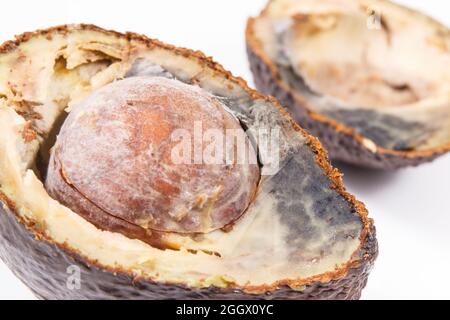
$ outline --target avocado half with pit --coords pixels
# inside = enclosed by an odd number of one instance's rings
[[[420,13],[385,0],[272,0],[257,18],[249,18],[246,33],[248,55],[257,88],[264,93],[275,96],[301,126],[319,138],[327,149],[331,158],[362,166],[383,169],[390,169],[419,164],[432,160],[450,150],[450,33],[447,27]]]
[[[275,99],[261,95],[201,53],[175,47],[131,33],[123,34],[88,25],[71,25],[26,33],[0,47],[0,257],[39,298],[48,299],[240,299],[358,299],[378,252],[374,226],[364,206],[344,189],[340,173],[330,166],[326,153],[319,142],[294,123]],[[198,140],[195,136],[197,121],[217,134],[232,129],[247,151],[247,161],[213,162],[199,161],[189,162],[190,148]],[[195,135],[187,144],[177,144],[182,136]],[[233,144],[224,151],[228,157],[235,148]],[[206,155],[207,146],[200,146],[200,154]]]

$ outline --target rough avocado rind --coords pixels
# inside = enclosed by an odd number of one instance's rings
[[[231,79],[246,91],[250,96],[271,102],[299,134],[304,137],[310,150],[315,156],[314,160],[330,183],[330,187],[350,205],[352,211],[361,221],[362,228],[359,239],[359,246],[349,262],[333,271],[320,274],[298,281],[291,289],[289,279],[282,279],[273,286],[267,287],[252,288],[230,284],[224,288],[218,288],[213,285],[203,288],[154,281],[117,266],[103,265],[94,259],[85,257],[82,252],[72,249],[71,244],[58,242],[48,236],[36,222],[31,219],[25,219],[13,201],[4,195],[0,194],[3,206],[0,213],[1,225],[0,251],[1,257],[20,279],[26,283],[39,297],[48,299],[93,298],[205,298],[257,298],[322,299],[330,298],[351,299],[358,298],[365,283],[378,251],[373,222],[368,216],[363,204],[359,202],[344,190],[340,173],[329,165],[326,153],[316,139],[310,136],[293,122],[274,99],[263,96],[247,87],[244,81],[234,77],[220,66],[200,53],[168,46],[141,36],[130,34],[124,35],[103,30],[93,26],[84,25],[76,27],[85,30],[90,30],[118,37],[124,37],[145,43],[149,47],[158,47],[173,50],[178,54],[197,59],[227,79]],[[51,38],[52,34],[69,32],[74,27],[64,26],[21,36],[14,42],[7,43],[0,49],[3,53],[14,49],[23,42],[37,35],[43,35]],[[66,268],[72,264],[80,267],[82,282],[80,290],[71,290],[67,288],[68,273]],[[299,291],[298,286],[306,288]]]
[[[351,269],[341,278],[332,280],[324,283],[317,281],[306,285],[304,290],[297,291],[285,286],[264,294],[249,294],[237,289],[206,288],[196,289],[178,285],[157,283],[134,277],[128,273],[120,270],[107,270],[97,266],[94,261],[87,261],[80,255],[52,242],[48,239],[43,238],[30,226],[26,226],[26,222],[19,220],[11,210],[1,207],[0,212],[0,257],[20,280],[26,284],[38,298],[45,299],[191,299],[294,299],[302,300],[315,299],[358,299],[367,281],[368,276],[377,255],[378,248],[373,225],[364,246],[361,250],[366,258],[361,265]],[[80,289],[69,290],[67,286],[68,276],[68,270],[69,266],[76,266],[80,268],[82,281]]]
[[[326,110],[319,110],[313,106],[318,102],[313,100],[302,90],[309,90],[308,86],[298,89],[286,80],[285,72],[272,57],[275,53],[270,53],[266,50],[264,40],[261,40],[262,31],[257,35],[257,27],[258,19],[267,19],[269,8],[275,1],[271,1],[258,17],[249,19],[247,23],[246,40],[248,57],[255,84],[258,90],[266,94],[276,97],[298,123],[303,127],[319,138],[327,149],[332,159],[371,168],[387,170],[410,166],[414,166],[431,161],[450,151],[450,144],[446,141],[437,146],[416,148],[407,145],[400,141],[397,145],[391,137],[376,137],[352,126],[352,122],[347,114]],[[382,6],[385,13],[391,7],[404,12],[412,17],[437,28],[443,34],[448,34],[448,29],[432,19],[425,16],[418,12],[385,0],[380,0],[373,4]],[[405,131],[416,131],[420,135],[421,130],[429,130],[425,128],[420,129],[423,123],[410,122],[391,124],[394,136],[396,126],[403,126]],[[354,120],[358,122],[364,121],[369,125],[374,121],[374,117],[383,114],[374,110],[375,112]],[[343,5],[366,5],[365,1],[354,1],[353,0],[336,2]],[[402,122],[401,117],[395,118],[393,117],[387,121]],[[448,119],[448,112],[440,118]],[[301,19],[294,15],[292,19]],[[381,119],[380,122],[387,122],[386,119]],[[283,8],[288,7],[288,0]],[[320,92],[317,97],[322,97]],[[282,4],[283,0],[277,1]],[[409,107],[404,105],[405,110]],[[307,14],[304,20],[307,21]],[[327,3],[323,3],[325,8]],[[313,95],[318,93],[313,91]]]

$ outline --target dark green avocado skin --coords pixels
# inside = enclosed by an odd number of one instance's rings
[[[334,299],[344,300],[359,299],[362,290],[366,284],[368,276],[378,252],[378,248],[373,225],[365,243],[361,250],[361,256],[367,257],[361,265],[357,268],[350,269],[345,277],[325,283],[314,282],[306,286],[303,291],[295,291],[288,287],[281,287],[270,293],[254,295],[245,293],[241,290],[213,288],[194,289],[179,285],[157,283],[146,280],[134,279],[132,275],[121,272],[114,273],[102,270],[91,263],[87,263],[83,258],[65,249],[46,240],[38,240],[34,232],[25,227],[12,210],[6,208],[0,200],[0,257],[19,279],[40,299],[138,299],[233,299],[270,299],[301,300]],[[80,289],[69,290],[67,284],[69,275],[68,266],[79,266],[81,273],[81,284]]]
[[[247,45],[247,53],[256,88],[264,94],[273,96],[279,100],[281,105],[285,107],[295,121],[303,128],[319,139],[329,153],[331,160],[339,160],[347,163],[369,168],[387,170],[391,170],[409,166],[417,166],[423,163],[432,161],[442,154],[438,154],[428,157],[403,157],[398,155],[374,153],[364,147],[352,136],[338,131],[332,126],[323,122],[316,121],[309,116],[306,108],[294,97],[292,93],[285,90],[274,77],[270,68],[253,50],[250,45]]]

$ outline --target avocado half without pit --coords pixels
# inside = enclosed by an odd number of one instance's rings
[[[201,53],[175,47],[131,33],[122,34],[89,25],[73,25],[26,33],[0,46],[0,256],[11,269],[40,299],[162,299],[167,298],[222,299],[354,299],[359,297],[377,254],[375,230],[364,206],[344,189],[340,173],[331,167],[320,143],[295,124],[275,99],[261,95]],[[207,132],[218,134],[234,133],[231,145],[211,150]],[[226,162],[205,161],[205,155],[218,155],[222,149]],[[246,150],[243,162],[232,155],[241,147]]]
[[[328,150],[331,158],[366,167],[391,169],[418,164],[432,160],[450,150],[450,33],[448,28],[420,13],[385,0],[272,0],[259,16],[248,20],[246,35],[249,59],[257,88],[264,93],[275,96],[300,125],[318,137]]]

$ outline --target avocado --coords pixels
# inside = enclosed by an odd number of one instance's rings
[[[450,34],[447,27],[420,13],[386,0],[360,0],[316,1],[272,0],[257,18],[249,18],[246,31],[247,51],[256,86],[263,93],[275,96],[301,126],[319,138],[328,151],[332,160],[337,160],[364,167],[387,170],[416,165],[432,160],[450,151],[450,98],[449,94]]]
[[[9,267],[40,299],[359,299],[378,252],[374,223],[363,204],[345,190],[339,171],[331,166],[326,152],[318,140],[298,126],[276,100],[249,88],[246,83],[200,52],[176,47],[132,33],[123,34],[90,25],[66,25],[24,34],[0,46],[0,257]],[[245,133],[243,141],[253,162],[214,164],[194,163],[192,168],[184,162],[176,171],[164,156],[172,148],[164,149],[169,140],[173,118],[187,132],[196,129],[189,126],[198,116],[206,124],[219,122],[219,127]],[[185,172],[193,178],[183,180]]]

